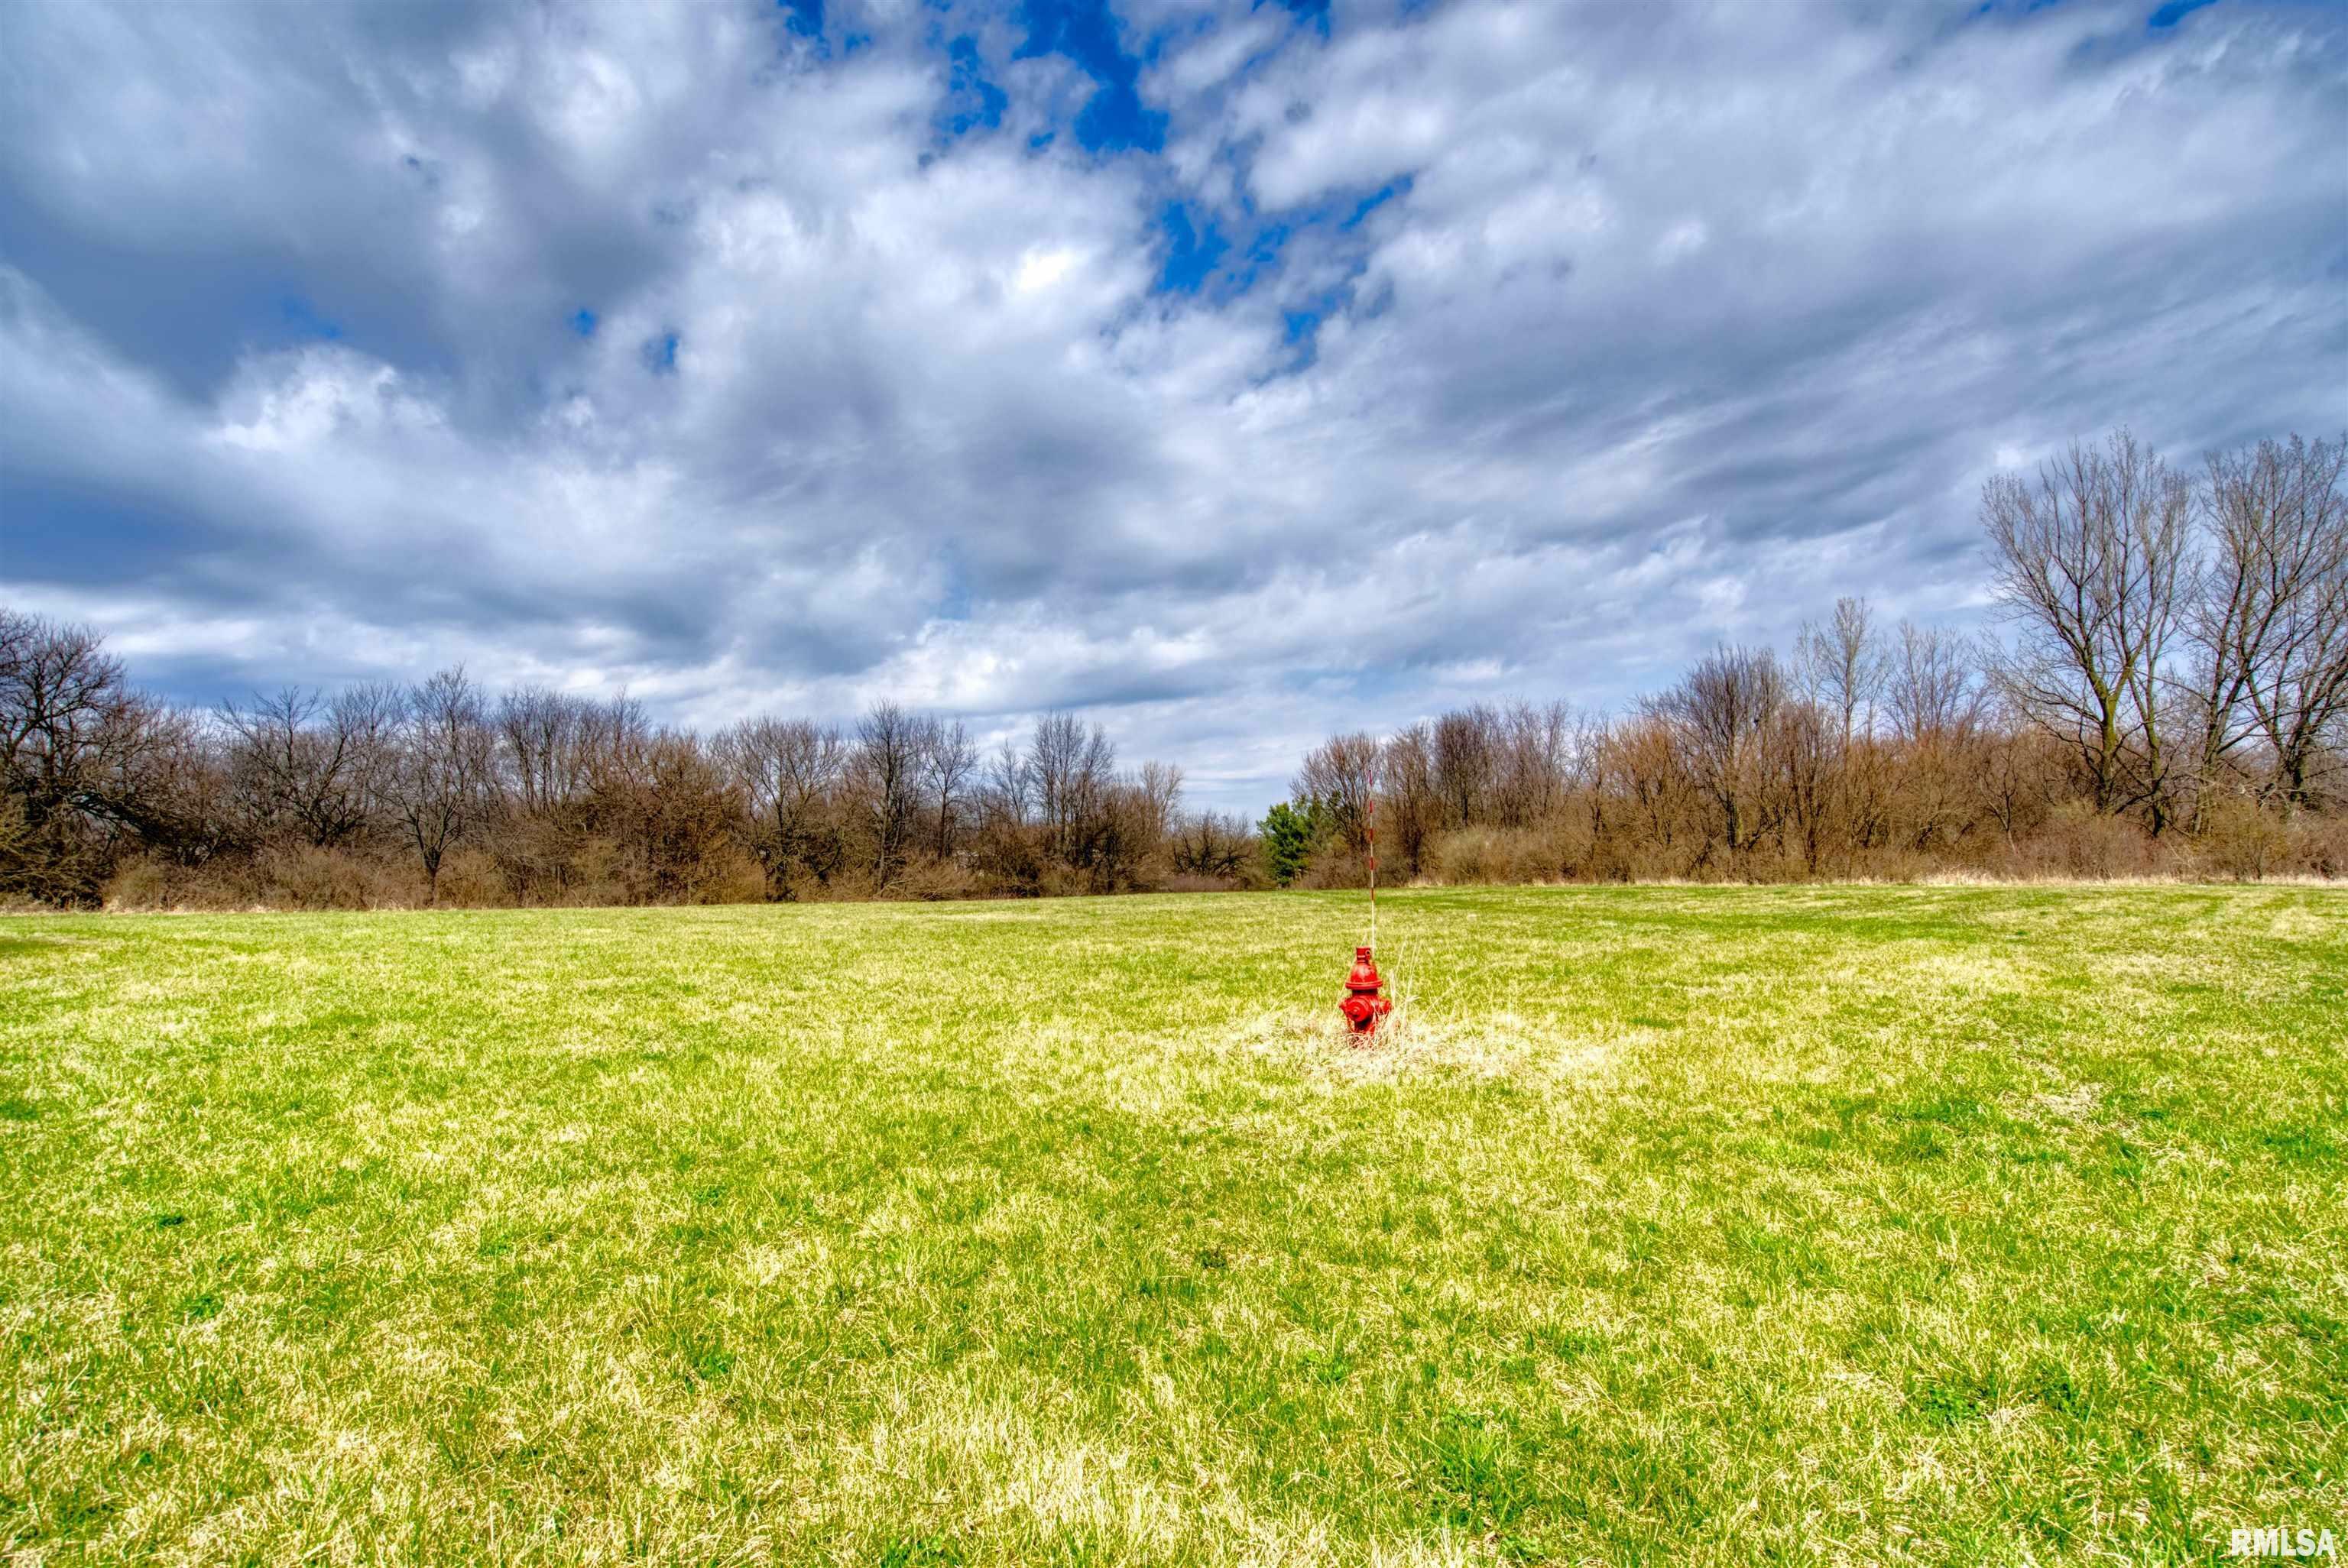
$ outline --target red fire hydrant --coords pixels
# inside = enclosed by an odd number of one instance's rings
[[[1378,1020],[1391,1012],[1393,1002],[1380,995],[1383,982],[1373,958],[1371,947],[1357,947],[1355,961],[1344,983],[1347,994],[1339,1006],[1354,1035],[1367,1036],[1375,1031]]]

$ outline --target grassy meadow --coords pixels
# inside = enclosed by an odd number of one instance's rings
[[[2209,1563],[2241,1525],[2348,1528],[2348,902],[2321,887],[1430,889],[1383,900],[1381,945],[1403,1005],[1375,1047],[1349,1045],[1334,1009],[1363,910],[1358,895],[1191,896],[1020,904],[363,915],[26,918],[0,922],[0,1563]]]

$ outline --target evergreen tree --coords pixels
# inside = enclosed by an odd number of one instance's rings
[[[1323,830],[1322,815],[1318,801],[1307,800],[1302,807],[1284,802],[1274,804],[1261,825],[1261,839],[1268,870],[1277,886],[1287,887],[1303,870],[1313,854]]]

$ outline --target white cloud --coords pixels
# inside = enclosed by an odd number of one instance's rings
[[[1269,9],[1128,8],[1127,42],[1160,41],[1139,90],[1169,126],[1163,155],[1086,153],[1070,124],[1097,87],[1066,57],[1010,58],[1022,35],[1006,15],[964,21],[1005,101],[1000,130],[948,139],[944,46],[921,8],[837,5],[823,49],[752,6],[624,6],[544,13],[51,7],[19,15],[0,145],[0,461],[13,479],[5,568],[10,600],[104,621],[148,675],[196,696],[466,662],[484,678],[628,687],[676,718],[715,723],[766,705],[843,714],[882,692],[963,712],[991,733],[1046,704],[1090,704],[1134,753],[1178,757],[1210,802],[1260,807],[1306,743],[1513,691],[1619,702],[1715,638],[1775,639],[1849,590],[1924,615],[1979,611],[1971,499],[1983,476],[2126,419],[2174,450],[2348,420],[2336,151],[2348,128],[2343,29],[2327,14],[2215,6],[2157,37],[2136,11],[1573,6],[1463,1],[1407,16],[1340,5],[1326,37]],[[1230,241],[1223,276],[1195,294],[1157,292],[1176,199]]]

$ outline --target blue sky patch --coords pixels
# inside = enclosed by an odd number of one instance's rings
[[[1409,193],[1413,178],[1405,174],[1373,190],[1340,190],[1307,205],[1267,217],[1244,200],[1234,212],[1217,212],[1189,199],[1169,199],[1160,207],[1158,222],[1165,246],[1158,289],[1160,293],[1193,294],[1219,303],[1239,297],[1278,272],[1285,250],[1298,235],[1314,231],[1341,237],[1337,254],[1356,268],[1369,241],[1357,233],[1374,213]]]
[[[1231,247],[1211,215],[1198,212],[1188,202],[1168,201],[1159,219],[1167,238],[1167,254],[1159,286],[1166,292],[1196,292]]]
[[[948,105],[940,117],[942,128],[951,137],[959,138],[982,128],[998,128],[1009,101],[1007,94],[984,75],[984,63],[974,36],[966,34],[954,38],[947,49],[950,64]]]
[[[1120,24],[1106,0],[1024,0],[1019,15],[1028,35],[1014,52],[1014,59],[1036,58],[1056,54],[1072,60],[1099,86],[1078,116],[1074,128],[1080,143],[1090,152],[1113,152],[1130,149],[1152,152],[1162,150],[1167,122],[1165,112],[1148,108],[1141,101],[1138,86],[1141,59],[1127,52],[1120,39]]]
[[[1413,186],[1413,178],[1407,174],[1387,183],[1357,202],[1351,213],[1340,222],[1339,228],[1348,231],[1356,229],[1375,210],[1396,197],[1408,194]]]
[[[285,323],[300,336],[331,341],[342,339],[345,332],[339,323],[324,316],[304,296],[293,295],[285,298],[281,303],[281,314]]]
[[[1331,25],[1331,12],[1330,0],[1257,0],[1257,9],[1262,9],[1266,3],[1276,4],[1292,13],[1302,23],[1310,24],[1325,37],[1329,35]]]

